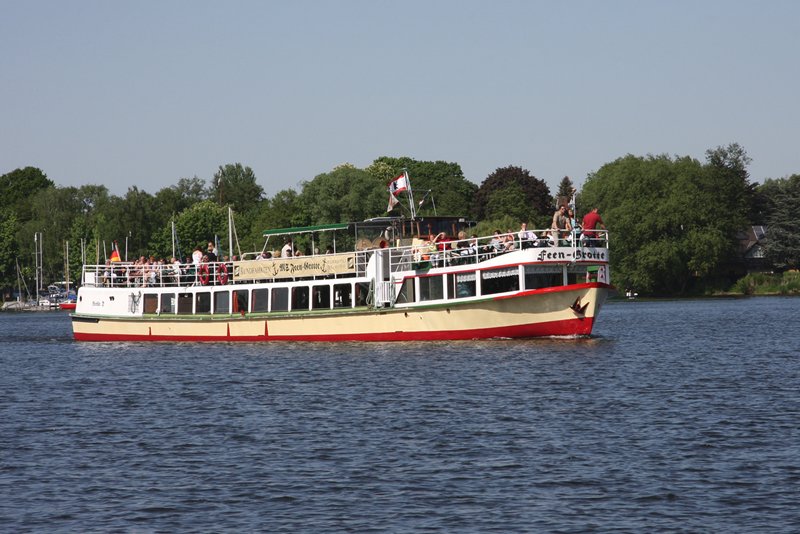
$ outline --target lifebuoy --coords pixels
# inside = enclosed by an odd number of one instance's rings
[[[217,279],[220,285],[226,285],[229,277],[227,265],[224,263],[222,263],[217,266]]]
[[[209,281],[209,269],[208,264],[202,262],[198,268],[198,279],[202,285],[207,285]]]

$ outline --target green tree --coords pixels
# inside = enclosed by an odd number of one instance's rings
[[[191,249],[196,246],[201,246],[204,251],[206,243],[214,240],[215,236],[220,238],[223,251],[227,249],[228,221],[227,208],[218,205],[211,201],[207,200],[194,205],[181,213],[176,220],[176,231],[183,248],[184,256],[191,253]]]
[[[572,181],[568,176],[564,176],[560,182],[556,196],[554,199],[554,205],[560,205],[569,203],[569,202],[576,190]]]
[[[176,185],[163,188],[155,194],[154,203],[154,208],[160,216],[159,219],[171,218],[178,214],[189,207],[205,199],[206,197],[204,182],[196,177],[191,179],[182,177]]]
[[[524,220],[535,226],[549,225],[549,218],[551,210],[551,196],[549,188],[545,182],[532,176],[529,171],[513,166],[498,168],[484,180],[474,196],[473,213],[478,220],[491,217],[496,218],[503,215],[508,215],[517,219],[517,225]],[[527,208],[524,214],[520,210],[520,198]],[[507,207],[503,208],[504,202],[508,203]]]
[[[366,170],[380,183],[384,193],[383,207],[377,215],[384,211],[388,200],[388,182],[406,169],[412,185],[416,211],[422,215],[434,215],[434,204],[436,215],[463,216],[470,216],[472,199],[478,188],[476,184],[466,179],[459,164],[442,161],[419,161],[406,157],[394,158],[385,156],[376,159]],[[405,194],[402,193],[401,206],[395,209],[397,214],[401,210],[408,215],[408,205]],[[424,200],[422,207],[418,204]]]
[[[21,262],[31,266],[35,263],[34,250],[34,235],[39,231],[42,235],[42,274],[44,283],[63,280],[64,276],[64,244],[69,238],[74,219],[79,217],[84,206],[77,187],[52,187],[39,190],[30,200],[30,219],[21,225],[17,234],[18,247],[21,252]]]
[[[221,165],[213,178],[208,193],[208,198],[212,199],[217,202],[219,206],[231,205],[236,212],[245,213],[255,208],[262,201],[264,194],[264,190],[256,181],[256,177],[251,167],[243,167],[240,163]]]
[[[669,295],[700,291],[718,282],[726,263],[735,253],[737,244],[735,236],[746,216],[747,204],[739,201],[747,196],[742,190],[750,187],[744,179],[733,180],[716,159],[704,165],[696,160],[686,157],[673,159],[665,155],[642,158],[629,155],[604,166],[588,178],[581,195],[581,205],[588,207],[598,206],[611,233],[611,250],[612,272],[617,284],[634,288],[641,294]],[[726,191],[721,184],[731,186]]]
[[[531,217],[531,210],[525,199],[525,194],[521,186],[516,183],[511,183],[504,188],[496,190],[489,198],[485,210],[485,217],[491,220],[495,220],[505,216],[510,217],[514,222],[512,228],[516,229],[522,221],[527,222]],[[507,230],[504,226],[503,233]]]
[[[128,235],[127,246],[128,259],[132,259],[142,255],[147,256],[155,252],[149,247],[152,234],[159,228],[163,227],[165,216],[157,211],[153,195],[139,189],[135,186],[131,186],[128,190],[121,203],[118,219],[120,225],[116,229],[116,239],[121,243]]]
[[[31,166],[15,170],[0,176],[0,190],[2,194],[0,198],[0,208],[9,208],[14,210],[18,219],[23,223],[30,218],[30,200],[38,191],[55,187],[54,183],[39,169]]]
[[[298,197],[298,193],[292,189],[287,189],[278,192],[273,198],[266,200],[260,204],[249,226],[249,230],[244,234],[243,245],[247,247],[246,252],[261,251],[265,244],[263,234],[264,230],[284,228],[293,226],[293,219],[297,212],[296,205]],[[275,241],[274,238],[269,244],[270,249],[274,249]]]
[[[755,192],[757,184],[750,184],[747,166],[752,162],[743,147],[736,143],[732,143],[724,147],[719,147],[706,151],[706,158],[709,174],[706,180],[706,188],[714,192],[718,200],[708,206],[712,218],[724,219],[731,225],[730,234],[734,234],[751,223],[758,215],[752,212],[755,204]]]
[[[2,300],[6,300],[7,294],[6,289],[14,287],[16,283],[16,259],[19,254],[19,250],[15,236],[17,232],[17,221],[15,213],[11,209],[7,208],[0,208],[0,288],[2,288]]]
[[[293,218],[293,224],[310,225],[359,221],[382,214],[385,210],[387,196],[381,183],[366,171],[350,166],[340,166],[331,172],[318,175],[311,181],[303,182],[301,191],[295,203],[297,217]]]
[[[763,192],[767,192],[770,203],[767,219],[768,230],[766,242],[764,248],[766,258],[778,269],[795,269],[800,268],[800,220],[797,215],[800,211],[800,175],[795,174],[787,178],[778,180],[768,180],[758,189]]]

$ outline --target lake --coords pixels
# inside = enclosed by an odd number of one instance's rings
[[[0,529],[9,532],[174,531],[299,532],[798,532],[800,518],[800,298],[761,298],[612,302],[603,307],[593,338],[466,342],[301,344],[161,344],[72,342],[68,315],[61,312],[0,314],[0,451]]]

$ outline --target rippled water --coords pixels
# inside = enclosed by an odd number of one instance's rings
[[[800,298],[753,298],[749,299],[608,303],[592,339],[399,344],[81,344],[71,341],[68,317],[62,313],[0,314],[0,466],[0,530],[9,531],[476,532],[699,532],[797,532],[800,522]]]

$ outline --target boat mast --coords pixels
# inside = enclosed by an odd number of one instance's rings
[[[412,220],[416,218],[416,211],[414,202],[413,197],[413,193],[412,188],[407,170],[407,168],[404,168],[403,171],[407,185],[408,198],[409,202],[409,206]]]
[[[42,279],[42,232],[35,232],[35,269],[36,291],[36,303],[39,304],[40,297],[39,292]]]
[[[232,208],[228,205],[228,227],[229,249],[229,258],[233,258],[233,223]]]
[[[67,296],[69,293],[70,286],[69,263],[69,241],[65,239],[65,274],[66,288]]]

